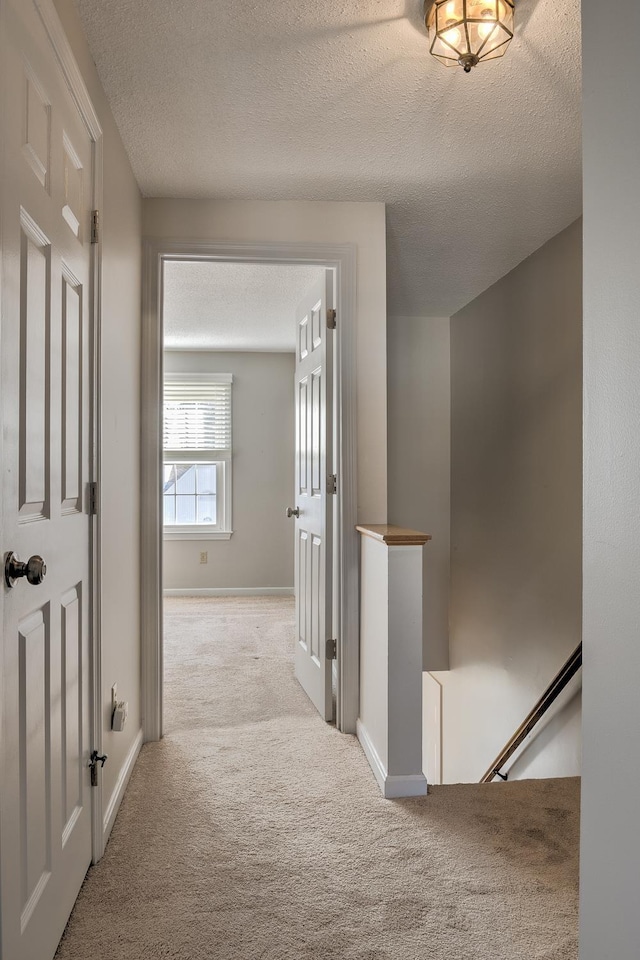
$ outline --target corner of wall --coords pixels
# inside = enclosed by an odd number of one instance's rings
[[[455,668],[443,676],[443,758],[445,782],[478,780],[552,680],[581,637],[582,365],[582,284],[580,223],[575,221],[455,315],[451,322],[451,654]],[[565,711],[559,704],[545,729],[539,728],[512,765],[512,777],[572,776],[580,771],[580,727],[576,699]]]
[[[450,500],[450,318],[410,317],[389,317],[387,330],[388,432],[388,514],[390,523],[421,529],[433,537],[425,547],[423,592],[424,602],[424,670],[447,670],[449,663]]]

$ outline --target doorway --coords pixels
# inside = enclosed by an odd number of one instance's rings
[[[295,596],[295,670],[300,683],[325,720],[333,719],[335,712],[331,668],[321,637],[332,633],[333,511],[337,485],[319,480],[334,473],[332,369],[332,317],[335,271],[316,266],[239,264],[180,260],[164,264],[163,301],[163,590],[166,610],[176,596],[199,596],[200,619],[208,608],[214,620],[220,597]]]
[[[146,285],[143,337],[143,418],[145,422],[143,460],[143,538],[148,560],[143,570],[143,691],[146,740],[159,739],[162,734],[162,690],[163,672],[161,584],[163,546],[160,534],[165,505],[158,496],[165,465],[159,426],[164,368],[163,359],[166,291],[171,289],[171,275],[185,265],[200,266],[300,268],[328,272],[335,297],[335,311],[342,320],[335,331],[335,374],[332,398],[337,413],[333,442],[335,482],[341,491],[331,526],[335,546],[331,568],[331,634],[336,634],[336,659],[329,664],[329,690],[335,693],[337,726],[346,732],[354,731],[357,712],[357,665],[358,625],[357,592],[344,590],[344,583],[357,577],[357,545],[354,534],[355,518],[355,406],[350,400],[355,385],[353,340],[355,268],[352,247],[314,248],[307,245],[226,248],[222,245],[183,241],[147,242],[145,253]],[[225,492],[234,498],[234,480]],[[219,529],[220,540],[230,531]],[[322,655],[326,657],[326,647],[322,636]],[[237,468],[231,457],[231,473]]]

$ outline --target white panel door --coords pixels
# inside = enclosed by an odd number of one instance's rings
[[[331,637],[332,583],[332,495],[328,493],[328,478],[332,471],[332,400],[333,332],[327,328],[327,310],[333,308],[333,273],[327,269],[320,281],[309,292],[296,311],[296,357],[295,380],[296,436],[295,489],[297,515],[295,521],[295,573],[296,619],[295,667],[296,677],[324,719],[333,720],[333,702],[331,678],[332,661],[326,657],[326,643]]]
[[[91,303],[90,235],[93,145],[64,81],[33,0],[5,0],[1,5],[0,83],[2,88],[1,273],[1,403],[2,433],[0,534],[2,559],[2,743],[0,778],[0,905],[1,955],[8,960],[51,960],[91,859],[91,821],[89,748],[90,646],[90,519],[88,515]],[[46,578],[37,586],[18,578],[12,588],[5,582],[4,563],[10,550],[22,561],[39,554],[46,562]]]

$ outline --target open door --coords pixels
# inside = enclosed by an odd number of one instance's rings
[[[1,172],[1,417],[0,534],[3,565],[0,604],[2,618],[0,698],[1,702],[0,802],[0,955],[8,960],[51,960],[92,857],[92,828],[90,760],[91,635],[90,616],[92,599],[90,498],[91,464],[90,418],[92,297],[91,208],[95,164],[92,139],[68,88],[34,0],[6,0],[0,6]]]
[[[333,370],[333,272],[327,269],[299,306],[296,315],[295,410],[296,414],[295,511],[295,565],[296,621],[295,672],[297,679],[323,718],[330,721],[334,714],[331,677],[333,652],[331,648],[333,493],[335,489],[332,460]]]

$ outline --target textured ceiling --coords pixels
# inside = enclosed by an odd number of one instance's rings
[[[164,347],[171,349],[245,350],[294,352],[295,348],[295,310],[309,289],[319,278],[322,272],[320,267],[240,264],[224,264],[205,262],[169,261],[164,266]]]
[[[457,310],[581,213],[580,46],[580,0],[516,0],[516,35],[504,59],[482,64],[469,74],[442,66],[428,55],[420,0],[268,0],[76,0],[99,72],[144,196],[232,199],[380,200],[387,204],[389,310],[398,315],[447,315]]]

